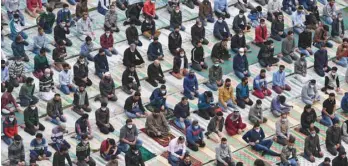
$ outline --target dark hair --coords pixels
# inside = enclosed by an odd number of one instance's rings
[[[290,29],[287,33],[287,35],[292,35],[294,32],[291,30]]]
[[[337,71],[339,69],[335,66],[330,69],[333,71]]]
[[[46,6],[46,11],[51,12],[53,11],[53,8],[49,6],[47,8]]]
[[[63,66],[63,68],[69,67],[71,66],[67,63],[65,63],[61,66]]]
[[[84,140],[88,138],[87,134],[82,134],[81,136],[81,140]]]
[[[115,145],[116,143],[114,139],[110,138],[109,137],[108,141],[110,145]]]
[[[68,7],[69,7],[69,5],[65,3],[63,4],[63,8]]]
[[[89,36],[88,35],[85,39],[86,43],[88,41],[92,41],[92,38]]]
[[[329,31],[329,26],[327,25],[323,25],[323,29],[326,31]]]
[[[279,68],[284,68],[285,70],[285,66],[284,65],[280,65]]]
[[[39,31],[43,30],[43,28],[39,26],[38,28],[38,32]]]
[[[237,162],[236,166],[243,166],[244,165],[243,162]]]
[[[227,141],[227,140],[224,136],[222,139],[221,137],[221,142]]]
[[[198,121],[197,120],[193,120],[192,123],[192,125],[194,125],[198,124]]]
[[[266,70],[265,69],[261,69],[260,72],[261,73],[266,73]]]
[[[278,97],[281,104],[285,103],[286,99],[286,97],[282,95],[279,95]]]
[[[243,77],[242,80],[242,82],[246,82],[244,81],[248,80],[248,77]]]
[[[26,83],[30,83],[34,81],[35,80],[31,77],[27,77],[26,82]]]
[[[178,139],[180,141],[184,140],[186,139],[182,136],[179,136]]]
[[[10,93],[13,91],[14,87],[12,85],[8,85],[7,88],[7,90],[6,91]]]
[[[139,91],[138,92],[137,90],[134,94],[134,96],[139,96],[140,98],[141,94]]]
[[[42,54],[46,52],[46,49],[45,48],[41,48],[40,50],[40,54]]]
[[[188,98],[187,97],[183,97],[182,96],[181,101],[188,100]]]
[[[56,97],[57,96],[62,96],[58,93],[57,92],[54,96]]]
[[[232,79],[228,78],[224,81],[227,83],[227,82],[231,82],[231,80]]]
[[[259,13],[260,12],[262,11],[262,7],[261,6],[257,6],[256,9]]]
[[[348,38],[343,38],[343,42],[348,42]]]
[[[208,97],[212,97],[213,95],[211,91],[205,91],[205,95]]]
[[[331,159],[329,157],[325,157],[324,162],[331,162]]]
[[[264,161],[260,159],[256,159],[254,162],[254,166],[265,166],[265,165]]]
[[[244,10],[239,10],[239,14],[244,14]]]
[[[130,118],[126,120],[126,124],[132,122],[132,118],[131,120]]]
[[[335,93],[330,93],[329,96],[335,97]]]
[[[256,104],[262,104],[262,100],[258,99],[256,102]]]
[[[99,53],[103,53],[104,51],[103,47],[102,49],[101,47],[99,50]]]
[[[64,145],[62,145],[59,150],[60,152],[67,151],[69,149]]]
[[[160,89],[166,89],[166,85],[162,85],[161,84]]]
[[[264,23],[266,21],[264,19],[260,19],[260,23]]]
[[[35,137],[36,138],[41,138],[39,139],[43,138],[43,137],[42,133],[37,133]]]
[[[105,107],[109,104],[108,103],[104,101],[105,102],[101,102],[101,107]]]
[[[296,140],[296,138],[292,136],[291,135],[288,142],[290,143],[294,143]]]
[[[260,127],[260,123],[258,122],[254,124],[253,128]]]
[[[21,136],[17,134],[17,135],[14,136],[14,140],[17,141],[18,141],[22,140]]]
[[[83,119],[88,119],[89,117],[89,115],[85,113],[86,114],[84,114],[80,117]]]
[[[15,39],[17,41],[19,41],[21,38],[20,34],[19,36],[18,34]]]
[[[301,57],[306,56],[306,54],[301,52],[300,55]]]
[[[312,108],[312,105],[311,104],[307,104],[306,106],[305,104],[304,110],[306,110]]]
[[[216,114],[216,116],[223,116],[223,113],[220,111],[219,110]]]

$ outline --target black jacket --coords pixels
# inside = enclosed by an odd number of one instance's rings
[[[73,101],[74,107],[78,107],[79,105],[79,95],[78,94],[79,90],[78,90],[74,93],[74,97]],[[89,105],[88,94],[86,90],[84,91],[86,92],[84,104],[88,106]]]
[[[128,67],[123,73],[122,76],[122,86],[126,86],[130,83],[135,79],[136,83],[137,81],[138,86],[140,86],[140,82],[136,71],[132,72],[131,72]]]
[[[130,150],[126,153],[125,158],[125,162],[126,166],[145,166],[144,162],[142,158],[142,155],[140,151],[137,151],[140,153],[136,154],[135,154],[131,151],[133,150]]]
[[[311,31],[305,32],[307,31],[303,31],[303,32],[299,34],[298,47],[305,49],[308,47],[311,47],[312,41],[312,33]]]
[[[194,47],[191,51],[191,61],[192,63],[196,63],[198,64],[202,62],[204,62],[204,50],[202,46],[200,47]]]
[[[152,36],[153,35],[155,34],[156,26],[155,21],[152,20],[150,23],[147,23],[146,20],[144,20],[141,26],[141,32],[144,33],[146,31],[151,31]]]
[[[196,24],[192,26],[191,29],[191,33],[192,43],[195,44],[200,40],[205,38],[205,29],[203,25],[200,27],[196,26],[198,25]]]
[[[136,62],[136,58],[137,58],[142,61],[144,61],[141,55],[136,48],[134,52],[131,52],[130,48],[128,48],[124,51],[123,60],[123,65],[127,66],[127,67],[132,65],[130,64],[136,65],[135,60]]]
[[[69,34],[70,32],[68,27],[67,31],[64,31],[66,30],[59,25],[56,25],[54,29],[54,36],[55,42],[57,42],[61,40],[65,40],[66,38],[66,34]]]
[[[179,103],[175,105],[174,110],[173,112],[175,117],[178,118],[188,118],[186,117],[190,116],[190,111],[189,102],[187,105],[183,105],[180,101]]]
[[[340,21],[336,18],[337,19],[333,19],[333,21],[331,25],[332,25],[331,36],[337,36],[341,35],[340,33],[339,35],[339,29],[343,30],[342,31],[342,34],[344,34],[346,33],[344,33],[345,29],[345,28],[343,20],[341,21]],[[341,27],[339,27],[339,26],[339,21],[341,25]]]
[[[224,117],[222,117],[222,119],[220,121],[219,126],[218,126],[217,125],[218,117],[216,116],[212,118],[209,123],[207,127],[207,131],[209,132],[213,132],[217,133],[219,130],[219,132],[222,132],[223,127],[225,123],[224,122]],[[218,127],[218,129],[218,131],[216,129],[217,129],[216,127]]]
[[[332,166],[348,166],[348,164],[347,157],[343,158],[339,155],[335,157],[332,161]]]
[[[88,73],[89,71],[88,67],[86,63],[82,64],[78,61],[77,61],[73,67],[74,77],[77,78],[81,79],[87,77],[88,77]]]
[[[263,46],[262,46],[258,54],[258,57],[256,58],[260,59],[272,57],[274,56],[274,48],[269,48],[269,47],[265,45]]]
[[[139,36],[137,28],[135,26],[133,27],[131,26],[127,28],[126,31],[126,36],[128,43],[129,44],[135,43],[134,42],[139,40]]]
[[[174,61],[173,64],[173,72],[175,73],[179,73],[180,71],[180,69],[182,61],[180,55],[176,55],[173,60]],[[188,60],[185,54],[184,59],[184,63],[183,61],[184,65],[184,68],[188,68]]]
[[[176,48],[181,48],[182,44],[182,40],[180,32],[176,32],[174,31],[170,33],[168,39],[169,43],[168,41],[168,46],[171,51],[178,49]]]
[[[277,19],[276,19],[272,22],[271,27],[271,32],[275,34],[278,34],[280,32],[284,32],[284,20],[280,21]]]
[[[126,8],[128,9],[126,13],[127,18],[131,18],[134,17],[138,19],[139,19],[140,15],[140,13],[142,9],[139,9],[138,5],[137,4],[134,4],[130,5]]]
[[[309,112],[305,111],[301,114],[301,127],[305,129],[309,129],[310,128],[310,124],[316,122],[317,118],[316,112],[313,109],[312,111],[308,113]]]
[[[319,14],[319,12],[317,11],[315,12],[313,14],[313,12],[305,16],[305,25],[316,25],[320,19]]]
[[[135,114],[135,112],[132,112],[133,104],[136,103],[138,104],[140,110],[144,112],[145,112],[145,108],[144,108],[142,103],[142,99],[140,97],[138,101],[134,101],[134,100],[133,96],[129,96],[126,100],[124,105],[124,109],[127,111]]]
[[[164,78],[164,75],[160,64],[157,68],[154,64],[155,63],[153,63],[149,65],[147,71],[148,78],[154,79],[160,77]]]
[[[243,37],[240,38],[238,34],[234,34],[236,35],[232,36],[231,41],[231,49],[235,48],[239,49],[237,48],[242,48],[246,47],[246,40],[244,34]]]
[[[220,43],[216,43],[213,47],[211,54],[211,58],[214,59],[228,59],[230,56],[228,50],[224,48],[222,48],[222,42],[218,42]]]
[[[337,145],[335,144],[341,144],[341,128],[335,129],[334,128],[336,127],[332,126],[328,128],[326,132],[326,137],[325,144],[326,142],[326,147],[333,147]]]
[[[173,11],[171,14],[170,21],[170,25],[176,27],[176,26],[180,26],[182,23],[182,13],[180,10],[177,14],[176,11]]]
[[[247,25],[246,17],[244,15],[243,18],[241,18],[237,15],[233,20],[233,24],[232,29],[235,31],[240,30],[240,25]]]

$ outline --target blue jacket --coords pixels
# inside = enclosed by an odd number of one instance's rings
[[[185,77],[184,80],[183,86],[184,90],[184,91],[189,92],[193,92],[197,90],[198,90],[198,81],[195,75],[193,78],[189,78],[191,77],[189,75]]]
[[[262,87],[267,87],[267,83],[266,78],[261,78],[259,74],[258,76],[255,77],[253,83],[253,88],[257,90],[262,90]]]
[[[322,70],[323,68],[328,66],[328,57],[327,50],[319,50],[315,52],[314,57],[314,67],[315,69],[319,69]]]
[[[203,130],[199,125],[198,129],[194,129],[192,125],[190,125],[186,130],[186,138],[188,143],[192,144],[196,144],[195,140],[196,141],[199,140],[203,140],[204,136],[203,135],[204,128]]]
[[[278,70],[277,72],[273,73],[273,83],[272,81],[273,86],[285,86],[285,74],[284,70],[281,74]]]
[[[265,137],[265,135],[263,130],[260,126],[260,130],[261,131],[257,132],[253,129],[249,130],[248,132],[244,134],[242,138],[248,143],[251,142],[256,142],[258,139],[260,143]]]
[[[210,104],[214,102],[214,99],[212,95],[211,100],[211,102],[209,103],[207,103],[207,99],[205,93],[203,93],[199,95],[198,100],[198,108],[201,109],[205,109],[211,107],[211,106]]]
[[[11,47],[13,52],[13,56],[16,57],[24,57],[25,55],[25,51],[24,46],[28,46],[30,44],[26,41],[20,42],[19,43],[15,41],[11,44]]]
[[[105,71],[109,71],[109,67],[108,62],[106,55],[102,56],[101,57],[98,53],[94,58],[95,67],[96,73],[105,72]]]
[[[164,94],[163,95],[160,88],[156,88],[152,93],[150,97],[150,101],[152,102],[159,103],[163,103],[165,102],[165,98],[163,98],[164,95],[165,97],[166,93]]]
[[[219,13],[225,12],[229,13],[228,12],[227,0],[214,0],[214,11],[215,11]]]
[[[253,10],[249,13],[248,18],[252,21],[257,20],[263,17],[263,16],[262,12],[259,12],[255,10],[257,9]]]
[[[214,25],[213,33],[214,35],[215,36],[220,39],[223,39],[223,36],[220,34],[223,32],[227,32],[228,34],[228,36],[230,36],[230,32],[227,24],[226,21],[224,21],[221,23],[220,24],[217,20]]]
[[[45,138],[42,138],[42,142],[40,144],[35,140],[37,139],[33,139],[30,143],[30,154],[32,154],[38,156],[40,151],[43,150],[45,155],[47,152],[48,147],[47,142]]]
[[[15,24],[14,20],[12,19],[9,24],[11,34],[16,35],[18,33],[20,33],[16,31]],[[23,21],[24,20],[19,19],[21,27],[22,26],[24,26],[25,25]]]
[[[9,72],[8,67],[6,67],[2,70],[1,71],[1,82],[4,82],[9,80]]]
[[[155,59],[157,59],[158,56],[162,56],[163,55],[163,51],[161,43],[157,42],[159,43],[155,43],[154,42],[150,43],[150,44],[148,48],[147,55]]]
[[[241,56],[240,54],[236,54],[238,55],[234,56],[233,61],[233,68],[236,73],[236,71],[240,72],[243,72],[249,70],[248,67],[248,61],[246,55]]]
[[[347,112],[348,110],[348,93],[347,91],[341,101],[341,106],[342,110]]]
[[[248,85],[245,86],[241,83],[237,85],[236,90],[236,95],[237,99],[241,99],[248,98],[249,96],[249,89]]]
[[[282,3],[283,8],[281,9],[285,10],[283,9],[288,9],[290,7],[294,9],[296,8],[296,4],[295,0],[283,0]]]
[[[89,46],[86,42],[84,42],[80,49],[80,54],[88,54],[93,51],[93,44],[92,42]]]
[[[66,12],[65,13],[64,9],[60,9],[62,10],[59,10],[57,14],[57,18],[56,23],[58,24],[62,21],[66,21],[64,22],[70,23],[72,20],[71,14],[70,10]]]

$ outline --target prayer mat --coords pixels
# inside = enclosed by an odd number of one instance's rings
[[[191,161],[192,165],[193,166],[202,166],[203,164],[203,163],[192,156],[190,156]],[[168,155],[168,151],[166,151],[162,153],[161,156],[167,159],[169,154]]]
[[[173,109],[170,108],[169,107],[165,113],[165,116],[167,120],[175,119],[174,118],[174,116]],[[148,104],[146,105],[145,106],[145,107],[148,111],[153,112],[155,108],[149,104]]]
[[[168,146],[170,141],[176,137],[172,134],[170,132],[168,136],[158,137],[152,137],[151,138],[161,145],[161,146],[166,147]],[[144,128],[140,129],[143,133],[147,134],[146,130],[147,129]],[[149,135],[148,136],[150,137]]]
[[[140,153],[141,151],[142,157],[144,161],[145,162],[155,157],[156,155],[151,152],[147,149],[142,146],[139,148]]]

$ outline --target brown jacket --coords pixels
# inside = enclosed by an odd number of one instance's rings
[[[344,48],[343,45],[344,44],[342,44],[338,46],[336,54],[336,59],[339,60],[343,57],[348,57],[348,48]]]
[[[212,9],[211,2],[208,1],[204,2],[206,1],[202,2],[199,6],[199,17],[203,18],[204,19],[210,14],[212,17],[213,15]]]
[[[325,31],[323,27],[318,27],[320,28],[317,28],[314,35],[314,39],[313,41],[314,43],[326,41],[328,36],[328,32]]]

